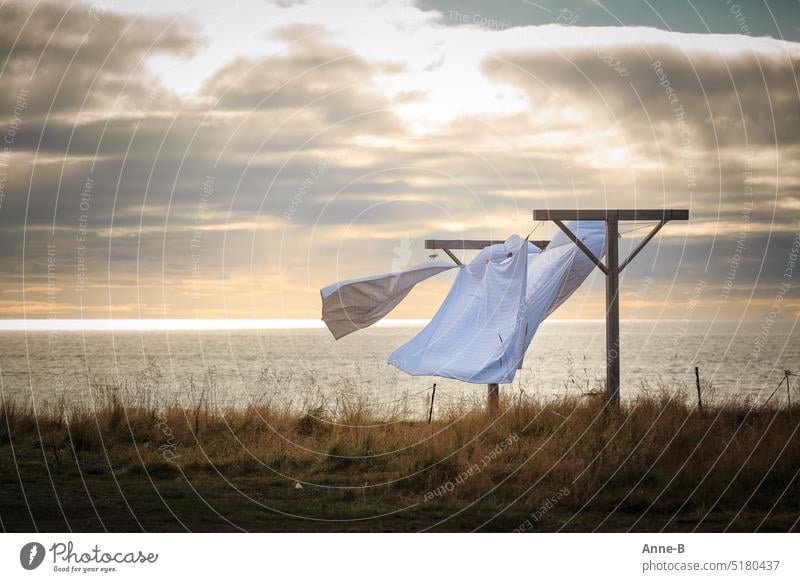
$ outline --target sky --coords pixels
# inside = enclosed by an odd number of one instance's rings
[[[800,237],[800,0],[560,2],[444,0],[161,2],[100,0],[93,2],[0,2],[0,121],[0,319],[319,318],[319,288],[338,280],[393,271],[430,259],[425,238],[503,239],[512,234],[548,239],[556,227],[531,221],[535,208],[689,208],[689,223],[669,223],[623,273],[622,318],[795,320],[800,314],[796,259]],[[452,280],[452,272],[420,285],[392,315],[399,318],[430,318]],[[554,318],[603,318],[604,280],[597,272]],[[624,224],[622,255],[647,232],[648,224]]]

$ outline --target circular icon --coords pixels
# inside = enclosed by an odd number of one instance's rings
[[[43,545],[37,542],[29,542],[23,546],[20,552],[20,562],[23,568],[27,570],[33,570],[40,566],[44,559],[45,555],[45,549]]]

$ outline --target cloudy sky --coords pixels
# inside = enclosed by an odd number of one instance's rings
[[[319,288],[339,279],[386,272],[428,259],[424,238],[498,238],[531,232],[533,208],[690,208],[691,222],[670,224],[623,275],[623,317],[656,318],[796,319],[800,314],[800,298],[792,258],[800,228],[800,1],[567,1],[398,0],[293,2],[288,0],[28,2],[0,3],[0,117],[3,121],[0,155],[0,318],[319,318]],[[428,318],[441,300],[453,274],[421,286],[393,315]],[[557,316],[602,318],[603,280],[598,272]],[[623,250],[648,231],[624,225]],[[542,223],[533,238],[551,237],[554,226]]]

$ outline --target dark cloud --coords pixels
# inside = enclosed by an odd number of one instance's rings
[[[621,26],[626,27],[643,26],[678,32],[701,33],[747,34],[790,40],[800,40],[800,19],[795,2],[780,0],[739,0],[735,2],[721,2],[717,0],[678,0],[670,2],[632,2],[628,0],[604,0],[600,2],[588,2],[584,0],[508,0],[501,2],[487,2],[483,0],[417,0],[416,4],[421,10],[439,12],[442,25],[458,27],[475,26],[490,30],[498,30],[568,21],[583,26]]]
[[[524,89],[534,109],[538,103],[574,106],[589,109],[608,123],[621,123],[633,134],[646,135],[652,124],[658,124],[655,131],[676,130],[678,119],[686,119],[695,141],[709,148],[748,145],[757,146],[800,143],[800,110],[797,106],[800,93],[796,80],[800,71],[800,52],[766,51],[748,47],[749,40],[742,38],[741,49],[734,52],[715,51],[712,41],[707,48],[685,50],[678,46],[655,42],[642,44],[626,43],[534,50],[516,54],[501,54],[484,62],[484,72],[493,79],[514,84]]]
[[[156,102],[160,108],[173,107],[178,101],[157,82],[156,77],[146,69],[145,62],[148,57],[167,54],[178,58],[192,54],[202,42],[190,23],[140,16],[124,16],[109,12],[93,12],[90,5],[77,3],[29,2],[10,2],[0,7],[0,54],[6,56],[2,72],[4,89],[0,94],[0,107],[4,112],[12,109],[21,89],[27,92],[26,115],[30,116],[101,112],[109,112],[115,108],[128,111],[141,109]]]
[[[385,70],[385,66],[368,62],[357,54],[330,42],[326,33],[309,27],[292,26],[282,29],[276,37],[288,42],[288,54],[263,58],[241,58],[237,59],[212,76],[204,85],[199,94],[211,100],[214,111],[239,111],[247,114],[256,110],[281,110],[287,121],[298,115],[305,121],[308,116],[318,116],[317,122],[327,125],[342,121],[347,123],[348,129],[384,134],[398,132],[401,128],[394,115],[387,111],[391,103],[371,86],[373,78]]]

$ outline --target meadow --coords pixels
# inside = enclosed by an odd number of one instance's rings
[[[702,412],[688,394],[661,386],[624,401],[619,411],[608,410],[595,392],[544,399],[505,391],[498,416],[487,414],[480,400],[437,403],[432,421],[376,412],[357,396],[291,406],[265,401],[238,408],[217,407],[203,390],[192,404],[156,402],[137,384],[99,387],[91,404],[40,409],[8,400],[0,402],[0,524],[5,531],[561,531],[797,531],[800,512],[799,406],[775,399],[767,402],[708,394]]]

